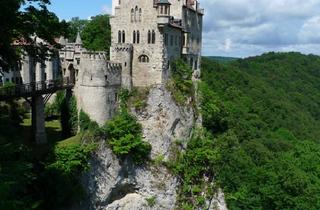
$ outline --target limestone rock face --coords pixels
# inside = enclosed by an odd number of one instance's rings
[[[152,146],[151,157],[154,158],[161,156],[167,161],[173,151],[172,149],[177,141],[181,142],[185,145],[190,136],[195,123],[195,118],[193,109],[185,107],[177,106],[172,97],[170,93],[165,89],[163,85],[160,85],[150,89],[149,96],[147,100],[147,107],[141,112],[136,112],[132,111],[138,119],[139,123],[141,123],[143,128],[143,132],[144,140],[149,142]]]
[[[111,150],[104,145],[101,145],[91,162],[91,169],[88,174],[85,175],[83,184],[87,187],[87,192],[88,196],[87,200],[78,207],[73,209],[108,210],[112,210],[121,209],[126,210],[141,209],[174,209],[176,198],[176,190],[178,183],[176,178],[164,167],[148,166],[137,166],[127,159],[122,162],[113,154]],[[148,204],[148,199],[153,200],[155,203]]]
[[[83,184],[86,188],[87,194],[87,199],[73,209],[78,210],[143,210],[145,209],[164,210],[176,209],[177,191],[179,185],[179,181],[166,167],[148,163],[143,166],[137,166],[129,159],[119,160],[105,144],[102,143],[92,159],[90,171],[85,174],[83,180]],[[165,159],[168,159],[177,139],[186,141],[190,136],[195,120],[194,113],[191,108],[181,108],[175,104],[169,92],[162,86],[158,86],[150,89],[149,95],[147,101],[147,107],[141,112],[132,111],[142,125],[143,129],[144,140],[149,142],[152,146],[151,159],[160,156]],[[208,202],[210,209],[218,209],[224,210],[223,194],[219,194],[221,201],[214,199]]]

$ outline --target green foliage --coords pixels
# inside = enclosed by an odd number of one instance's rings
[[[134,88],[130,93],[130,95],[127,100],[128,101],[128,105],[129,107],[133,107],[136,111],[142,111],[146,108],[147,104],[147,101],[149,93],[149,88]]]
[[[146,198],[146,200],[148,204],[149,207],[153,207],[156,203],[156,198],[157,197],[153,196],[149,198]]]
[[[32,199],[32,196],[29,195],[27,190],[29,186],[35,178],[35,175],[33,171],[33,166],[31,162],[30,155],[30,150],[23,146],[17,144],[11,143],[7,143],[5,144],[0,144],[0,198],[1,196],[0,205],[0,209],[20,210],[21,209],[31,209],[32,206],[36,204],[36,200]]]
[[[60,110],[60,116],[62,131],[64,137],[69,137],[76,134],[78,130],[78,112],[77,107],[76,100],[74,96],[68,97],[65,96],[67,95],[63,92],[57,94],[57,98],[56,100]]]
[[[91,153],[95,148],[95,145],[90,145],[70,144],[72,145],[63,146],[59,146],[55,147],[54,153],[54,157],[55,161],[51,164],[47,166],[49,170],[50,169],[56,169],[61,171],[66,174],[75,175],[83,171],[88,169],[88,165],[87,163]]]
[[[193,99],[194,93],[194,88],[192,80],[192,68],[181,59],[178,59],[171,63],[171,80],[167,83],[167,87],[168,89],[171,93],[176,102],[181,105],[186,105],[188,101],[189,98]]]
[[[204,130],[198,129],[188,143],[187,150],[183,153],[178,155],[173,168],[174,172],[180,176],[182,185],[179,189],[179,193],[178,202],[179,207],[183,209],[196,209],[200,207],[203,208],[205,207],[205,199],[204,195],[207,197],[212,197],[214,192],[214,191],[210,189],[210,185],[213,180],[214,176],[214,168],[215,164],[218,159],[218,152],[215,148],[214,140],[212,135]]]
[[[200,84],[200,91],[201,111],[203,118],[204,125],[213,135],[213,146],[198,144],[197,147],[192,147],[192,139],[183,158],[187,158],[197,151],[212,147],[211,152],[215,151],[213,156],[199,156],[199,160],[206,160],[203,164],[209,167],[203,170],[211,176],[212,172],[211,167],[215,169],[215,176],[218,183],[224,190],[229,209],[319,209],[320,170],[319,171],[320,151],[319,139],[320,133],[320,111],[319,107],[320,101],[320,79],[319,75],[320,57],[311,55],[306,56],[298,53],[269,53],[261,56],[240,60],[224,65],[203,58],[202,67],[202,76],[203,84]],[[198,170],[192,171],[192,167],[182,165],[178,171],[183,178],[184,182],[191,182],[182,188],[182,192],[190,186],[197,184],[202,188],[197,179],[192,180],[192,174],[199,175]],[[189,207],[192,202],[188,201],[188,190],[183,200]],[[184,176],[184,168],[191,168]],[[195,160],[195,164],[202,164]],[[196,156],[190,156],[197,160]]]
[[[149,143],[142,141],[142,129],[140,124],[138,124],[136,119],[132,116],[125,110],[120,111],[110,122],[109,120],[103,128],[104,133],[107,138],[107,142],[110,146],[113,152],[117,155],[121,157],[125,157],[129,156],[132,157],[135,162],[139,164],[143,163],[144,160],[147,159],[151,149],[151,145]]]
[[[78,32],[82,32],[83,30],[87,25],[90,21],[88,20],[81,19],[78,17],[74,17],[67,23],[68,25],[68,33],[66,37],[71,42],[75,42],[76,40],[77,34]]]
[[[51,2],[48,0],[11,0],[9,1],[0,1],[0,7],[2,11],[0,14],[0,23],[1,27],[0,32],[0,66],[3,70],[7,70],[11,67],[16,65],[22,51],[21,48],[25,50],[36,59],[44,58],[49,50],[48,46],[42,45],[35,45],[35,41],[32,37],[36,34],[40,38],[48,42],[52,46],[58,46],[54,39],[65,32],[66,24],[63,20],[61,23],[56,15],[48,10],[47,5]],[[20,46],[20,48],[17,48],[12,45],[13,41],[22,39],[31,44],[29,45]]]
[[[99,16],[92,17],[88,24],[85,25],[81,34],[84,46],[86,49],[96,51],[109,51],[111,43],[111,27],[109,21],[109,15],[97,15]]]
[[[79,116],[79,123],[80,131],[94,131],[98,129],[99,129],[99,125],[94,121],[92,121],[88,115],[82,110],[81,109]]]

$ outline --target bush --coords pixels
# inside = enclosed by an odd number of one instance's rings
[[[151,145],[149,143],[142,141],[142,130],[141,125],[137,123],[136,119],[132,116],[125,110],[121,111],[113,120],[107,122],[103,129],[108,143],[115,154],[121,157],[126,157],[130,155],[136,163],[141,163],[147,158],[149,154],[151,149]]]
[[[190,66],[183,61],[182,59],[178,59],[171,63],[171,80],[167,83],[167,87],[168,89],[171,93],[176,102],[181,105],[186,105],[189,98],[193,99],[194,97],[194,88],[192,80],[192,74],[193,72]]]
[[[79,123],[80,131],[97,131],[95,130],[99,129],[99,125],[94,121],[92,121],[88,115],[82,110],[81,109],[79,116]]]
[[[76,101],[75,97],[73,95],[68,101],[65,95],[64,96],[62,99],[60,95],[57,100],[59,101],[57,102],[60,106],[61,122],[62,131],[65,137],[69,137],[76,134],[78,130],[78,113]]]

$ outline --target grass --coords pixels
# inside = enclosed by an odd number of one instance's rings
[[[81,143],[82,134],[79,134],[77,135],[64,140],[58,142],[57,145],[57,146],[61,147],[73,145],[77,145]]]
[[[68,146],[72,145],[79,144],[81,143],[81,139],[83,135],[84,134],[79,134],[75,136],[65,139],[62,138],[61,131],[62,131],[61,124],[59,120],[52,120],[50,121],[46,121],[45,124],[46,129],[47,139],[49,143],[60,147],[61,146]],[[29,143],[33,138],[32,133],[32,129],[31,116],[29,115],[28,114],[21,124],[22,128],[22,131],[17,133],[19,134],[15,136],[16,139],[20,139],[29,140]]]

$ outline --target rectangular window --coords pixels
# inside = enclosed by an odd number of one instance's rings
[[[168,45],[168,35],[169,34],[165,33],[164,38],[165,45]]]
[[[170,45],[173,46],[174,38],[173,34],[172,36],[171,34]]]

